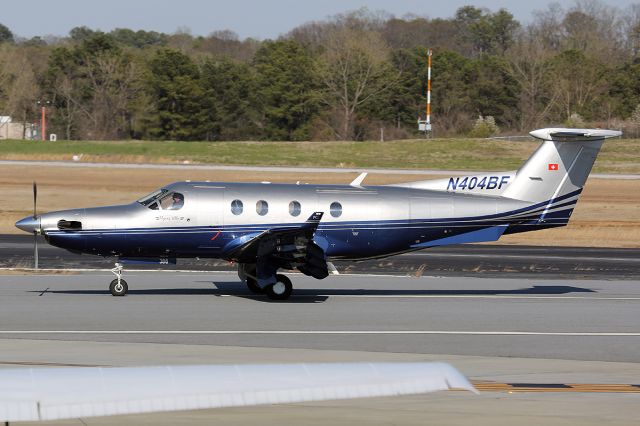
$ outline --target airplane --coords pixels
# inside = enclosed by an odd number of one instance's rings
[[[122,277],[123,264],[137,262],[174,263],[179,258],[217,258],[237,263],[239,279],[254,293],[264,293],[272,300],[286,300],[294,290],[291,281],[281,270],[295,270],[321,280],[335,270],[331,261],[375,259],[443,245],[495,241],[504,235],[567,225],[604,139],[622,136],[620,130],[544,128],[529,133],[543,142],[521,168],[515,171],[492,173],[477,173],[466,176],[378,186],[364,185],[365,172],[348,185],[205,182],[177,182],[163,187],[131,204],[68,210],[36,214],[37,187],[34,182],[34,214],[16,222],[17,228],[36,235],[42,234],[49,244],[75,252],[117,258],[109,290],[113,296],[125,296],[129,285]]]

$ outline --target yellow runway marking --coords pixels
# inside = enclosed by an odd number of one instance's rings
[[[640,393],[640,384],[579,384],[569,383],[565,384],[543,383],[505,383],[485,381],[472,381],[472,383],[478,391],[485,392],[504,392],[513,393],[517,392],[521,393],[526,392],[574,392],[597,393]]]

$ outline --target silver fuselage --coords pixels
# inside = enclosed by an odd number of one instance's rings
[[[196,182],[179,182],[164,187],[167,191],[178,192],[184,196],[184,205],[178,210],[159,209],[153,210],[137,202],[125,205],[59,211],[40,215],[41,229],[51,244],[80,252],[129,257],[219,257],[224,246],[234,239],[244,236],[250,237],[274,227],[300,226],[312,212],[325,212],[316,234],[316,240],[324,240],[329,258],[357,259],[380,257],[425,247],[430,242],[497,225],[507,226],[522,222],[523,213],[518,212],[532,204],[502,197],[388,186],[311,185]],[[81,222],[81,230],[59,229],[59,221]],[[231,203],[239,199],[244,206],[241,214],[232,214]],[[257,203],[265,200],[269,208],[265,214],[258,214]],[[290,203],[299,202],[300,212],[294,217],[290,212]],[[336,202],[341,204],[341,213],[331,212],[331,204]],[[551,222],[539,226],[548,228]]]

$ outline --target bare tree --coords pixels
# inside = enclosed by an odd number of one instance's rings
[[[342,27],[331,33],[326,40],[324,46],[324,52],[319,63],[319,74],[324,87],[323,101],[329,106],[340,113],[340,121],[336,126],[332,126],[337,137],[344,140],[352,137],[354,118],[360,106],[367,102],[373,101],[379,95],[397,83],[399,75],[391,66],[389,60],[389,49],[379,33],[365,30]]]
[[[584,51],[604,61],[611,62],[620,60],[623,50],[623,35],[621,29],[619,9],[605,4],[597,0],[577,0],[576,6],[568,11],[563,21],[567,39],[567,47]]]
[[[74,127],[77,125],[80,114],[80,110],[82,107],[77,89],[74,84],[73,78],[64,73],[56,78],[53,85],[54,103],[61,106],[56,109],[56,114],[60,115],[64,124],[65,132],[65,139],[72,140]],[[63,102],[56,102],[59,98]]]
[[[23,139],[26,135],[26,130],[29,124],[35,117],[36,102],[38,101],[40,95],[40,91],[37,80],[37,76],[41,71],[37,65],[37,52],[22,48],[11,47],[3,52],[5,59],[0,71],[0,81],[2,84],[4,96],[4,110],[15,119],[20,121],[23,125]]]
[[[560,109],[559,111],[567,120],[573,113],[586,114],[595,108],[596,102],[606,91],[607,87],[604,70],[605,65],[596,59],[588,57],[584,53],[573,50],[569,50],[555,58],[549,69],[553,76],[552,90],[557,101],[557,105]]]
[[[640,53],[640,4],[632,4],[625,10],[622,16],[620,26],[622,32],[622,36],[624,49],[627,55],[632,58],[636,58]]]
[[[554,51],[559,51],[563,48],[564,38],[564,31],[562,22],[565,12],[562,8],[559,3],[555,2],[548,5],[546,10],[534,12],[534,19],[528,30],[533,38],[535,38],[541,43],[544,48]]]
[[[86,71],[92,94],[90,109],[82,108],[92,126],[92,136],[96,139],[114,139],[122,136],[127,126],[127,113],[129,104],[137,92],[136,84],[139,74],[134,64],[125,55],[115,54],[105,54],[86,60]]]
[[[507,73],[519,84],[520,92],[519,108],[521,113],[520,130],[536,127],[546,120],[557,99],[557,94],[550,89],[552,76],[548,65],[552,52],[544,46],[540,39],[528,33],[523,33],[518,41],[507,53]]]

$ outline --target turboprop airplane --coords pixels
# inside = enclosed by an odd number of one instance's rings
[[[44,235],[49,244],[79,253],[86,253],[118,259],[112,272],[117,276],[108,286],[113,296],[125,296],[129,286],[122,277],[123,264],[129,262],[173,263],[178,258],[218,258],[237,263],[239,277],[251,290],[277,300],[287,299],[293,291],[291,281],[279,270],[297,270],[316,279],[326,278],[332,268],[332,260],[360,260],[384,257],[442,245],[495,241],[503,235],[562,226],[567,224],[605,138],[621,136],[621,132],[612,130],[547,128],[529,133],[543,142],[519,170],[499,173],[479,173],[465,176],[381,186],[365,186],[361,175],[349,185],[318,185],[302,184],[179,182],[165,186],[133,203],[125,205],[66,210],[37,215],[35,211],[36,188],[34,183],[34,214],[17,222],[16,227],[31,233]]]

